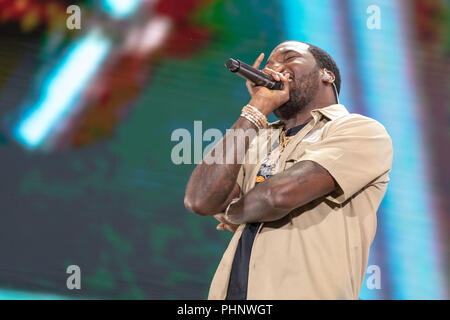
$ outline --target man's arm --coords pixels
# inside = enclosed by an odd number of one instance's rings
[[[250,138],[246,138],[244,144],[243,153],[238,155],[238,146],[239,140],[229,130],[219,143],[212,149],[210,153],[194,170],[187,185],[184,202],[186,208],[190,211],[203,215],[212,215],[223,211],[228,203],[234,198],[240,195],[240,189],[236,181],[243,162],[236,159],[243,157],[249,148]],[[230,129],[257,130],[256,126],[246,119],[240,117]],[[220,155],[220,163],[207,164],[208,157],[216,157],[216,153]],[[227,154],[234,154],[231,158],[231,163],[227,163]],[[231,143],[226,141],[232,140]]]
[[[259,184],[229,208],[227,219],[230,223],[241,224],[249,222],[265,222],[274,221],[280,219],[294,209],[302,206],[320,197],[328,194],[335,190],[337,184],[331,175],[321,166],[317,163],[312,161],[300,161],[287,170],[271,177],[267,180]]]
[[[240,189],[236,181],[242,164],[242,160],[248,150],[251,140],[251,134],[246,136],[245,132],[250,129],[257,131],[257,127],[248,120],[244,118],[240,117],[235,123],[231,129],[237,130],[241,128],[244,132],[245,141],[242,149],[242,145],[236,145],[244,142],[237,138],[235,132],[228,132],[220,142],[214,147],[210,153],[194,170],[187,185],[184,202],[187,209],[198,214],[208,216],[223,212],[229,202],[240,194]],[[251,96],[250,104],[256,108],[266,117],[274,110],[289,100],[289,75],[285,75],[279,74],[273,71],[266,71],[277,81],[283,81],[283,90],[271,90],[264,87],[256,86],[249,81],[245,82]],[[206,158],[212,157],[216,158],[218,153],[223,163],[209,163],[205,162]],[[256,60],[253,66],[258,69],[264,57],[262,53]],[[229,159],[233,160],[229,164]]]

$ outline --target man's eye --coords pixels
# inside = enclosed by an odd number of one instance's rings
[[[293,56],[286,58],[286,62],[287,61],[297,58],[297,56]]]

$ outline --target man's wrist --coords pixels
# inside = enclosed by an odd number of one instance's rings
[[[272,111],[270,107],[270,106],[267,105],[267,103],[259,99],[256,99],[252,98],[248,104],[251,105],[257,109],[267,118]]]
[[[267,128],[268,125],[267,118],[260,110],[249,104],[248,104],[242,108],[241,117],[245,118],[254,124],[258,129],[262,129]]]

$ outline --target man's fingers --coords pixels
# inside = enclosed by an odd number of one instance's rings
[[[264,53],[261,53],[255,61],[253,65],[254,68],[259,69],[260,66],[262,61],[263,61],[264,57]]]
[[[271,75],[274,79],[276,81],[281,81],[281,78],[282,74],[278,72],[275,71],[275,70],[265,67],[262,71],[266,73]]]
[[[216,228],[217,230],[226,231],[235,232],[235,230],[236,228],[232,226],[228,225],[224,223],[219,223],[221,224],[218,224]]]
[[[227,229],[229,228],[228,227],[227,225],[223,223],[219,223],[216,228],[218,230],[226,231],[224,230],[231,231]]]
[[[282,91],[289,93],[289,81],[290,75],[289,73],[285,75],[281,75],[281,80],[283,83],[283,87]]]
[[[228,224],[226,220],[224,219],[224,215],[222,214],[217,214],[213,216],[220,222],[216,227],[217,230],[219,230],[235,232],[238,226],[239,225],[232,225]]]
[[[233,232],[235,231],[234,227],[229,225],[224,224],[224,230],[228,231]]]

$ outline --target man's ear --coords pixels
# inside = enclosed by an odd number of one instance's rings
[[[335,75],[330,71],[325,68],[323,70],[322,68],[321,75],[322,75],[321,77],[322,81],[330,84],[334,83],[335,79]]]

